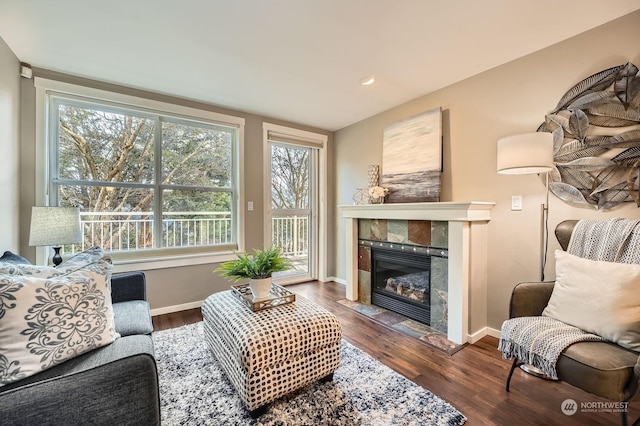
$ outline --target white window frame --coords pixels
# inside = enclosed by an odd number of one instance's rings
[[[116,271],[146,270],[182,266],[221,262],[235,258],[233,250],[244,250],[244,225],[245,217],[242,207],[244,203],[244,118],[158,101],[36,77],[34,81],[36,89],[36,159],[35,176],[36,205],[44,206],[48,205],[51,176],[49,160],[53,153],[49,152],[51,146],[49,126],[49,96],[54,95],[79,99],[91,102],[109,104],[127,109],[133,109],[195,121],[201,121],[237,128],[237,145],[234,154],[233,170],[235,186],[232,210],[237,247],[214,250],[209,246],[204,246],[196,252],[189,251],[156,249],[112,253]],[[45,264],[48,257],[47,247],[38,247],[36,251],[37,264]]]
[[[269,240],[271,233],[271,182],[270,177],[271,163],[271,135],[276,135],[279,140],[283,141],[289,139],[294,144],[306,145],[318,149],[317,217],[317,239],[317,252],[314,259],[309,259],[316,267],[310,265],[310,272],[316,271],[318,280],[324,282],[328,281],[327,266],[327,220],[328,214],[327,207],[327,148],[328,136],[326,135],[275,124],[263,122],[263,173],[264,189],[263,193],[264,219],[264,241],[266,245]],[[286,277],[281,284],[287,284]]]

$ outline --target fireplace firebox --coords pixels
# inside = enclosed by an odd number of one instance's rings
[[[431,326],[431,255],[423,253],[415,253],[389,248],[379,248],[371,247],[371,303],[395,312],[425,324]]]

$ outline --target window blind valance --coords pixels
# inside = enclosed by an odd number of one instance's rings
[[[267,123],[264,123],[264,127],[266,131],[268,142],[292,145],[304,146],[314,148],[322,148],[328,139],[326,135],[295,129],[286,128],[284,127]]]

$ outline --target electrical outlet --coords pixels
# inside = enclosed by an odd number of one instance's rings
[[[247,207],[249,211],[253,211],[254,209],[254,203],[251,201],[248,202],[248,207]]]
[[[522,196],[520,195],[513,195],[511,198],[511,210],[514,211],[521,211],[522,209]]]

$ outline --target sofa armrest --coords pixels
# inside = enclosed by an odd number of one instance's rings
[[[529,316],[540,316],[547,305],[553,290],[554,282],[524,282],[518,284],[513,290],[511,296],[509,312],[509,318]]]
[[[146,300],[146,280],[144,272],[130,272],[126,273],[114,274],[111,279],[112,295],[112,302],[115,303],[134,300]]]
[[[160,406],[157,368],[153,353],[153,344],[150,336],[130,336],[117,339],[112,344],[85,354],[38,374],[8,385],[6,391],[0,388],[0,417],[2,424],[81,425],[160,425]]]

